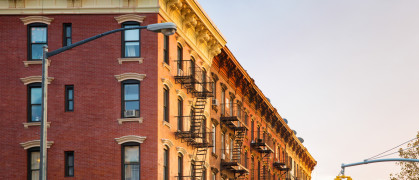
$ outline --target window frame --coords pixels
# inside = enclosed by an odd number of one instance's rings
[[[140,180],[141,178],[141,148],[140,143],[134,142],[126,142],[128,143],[123,143],[121,146],[121,179],[124,180],[125,178],[125,147],[128,146],[138,146],[138,158],[139,172],[138,170],[139,175],[138,176]],[[130,164],[128,165],[132,165],[134,164]]]
[[[177,71],[178,73],[176,74],[179,74],[179,70],[183,70],[183,46],[179,44],[178,43],[177,50]]]
[[[27,86],[28,91],[27,94],[27,111],[28,115],[27,120],[29,122],[41,122],[42,118],[42,83],[38,82],[34,83],[32,83]],[[40,88],[41,90],[41,104],[32,104],[31,99],[32,99],[32,95],[31,90],[33,88]],[[41,107],[41,117],[39,121],[32,121],[32,105],[40,105]]]
[[[182,98],[178,98],[178,109],[177,128],[178,131],[183,131],[184,127],[183,126],[183,100]]]
[[[170,97],[169,88],[166,86],[164,86],[163,91],[163,121],[168,122],[169,122],[170,114]]]
[[[68,46],[72,44],[72,23],[63,23],[63,47]],[[70,34],[68,37],[67,34],[67,28],[70,28]],[[70,40],[70,44],[68,44],[68,39]]]
[[[180,153],[178,153],[178,173],[177,171],[178,178],[176,179],[181,180],[183,177],[183,155]]]
[[[28,180],[32,180],[32,172],[34,171],[38,171],[40,174],[40,166],[41,166],[39,163],[39,169],[35,169],[33,170],[31,165],[32,163],[31,159],[32,157],[32,153],[35,152],[40,152],[40,147],[32,147],[27,150],[27,178]]]
[[[41,59],[33,59],[32,56],[32,45],[35,44],[43,44],[48,45],[48,25],[43,23],[32,23],[30,24],[29,24],[27,28],[28,28],[27,33],[27,52],[27,59],[30,61],[40,61],[42,60],[42,56]],[[45,43],[32,43],[32,33],[31,29],[34,27],[45,27],[46,31],[46,39]]]
[[[74,110],[74,85],[65,85],[65,112],[73,112]],[[69,95],[69,91],[72,90],[72,98],[70,99]],[[72,109],[70,109],[70,100],[73,104],[73,105]]]
[[[216,154],[216,128],[215,124],[212,124],[212,131],[213,129],[212,136],[212,145],[213,145],[212,149],[212,153],[215,154]]]
[[[134,41],[125,41],[125,31],[129,31],[127,30],[125,30],[121,32],[121,57],[124,58],[140,58],[141,56],[141,30],[139,29],[137,29],[139,34],[139,36],[138,40]],[[125,47],[125,43],[127,42],[138,42],[139,44],[139,55],[137,56],[126,56],[125,53],[126,48]],[[131,26],[136,25],[140,26],[142,25],[138,22],[132,21],[128,21],[121,24],[122,29],[123,28],[125,28],[125,26]]]
[[[124,118],[136,118],[140,117],[141,113],[141,93],[140,95],[141,82],[137,80],[129,79],[128,80],[122,81],[121,84],[121,117]],[[134,117],[125,117],[125,113],[124,115],[125,109],[125,101],[126,103],[125,96],[125,85],[127,85],[128,84],[138,84],[138,116]],[[130,101],[135,101],[133,100],[127,100]]]
[[[170,151],[169,147],[165,146],[164,150],[163,151],[163,180],[169,180],[170,176]]]
[[[75,171],[74,171],[75,169],[74,168],[75,164],[74,151],[65,151],[65,177],[74,177]],[[69,163],[69,157],[72,156],[73,160],[73,164],[72,167]],[[73,170],[73,174],[71,175],[70,176],[69,169],[72,168]]]
[[[164,43],[163,41],[163,62],[169,65],[170,58],[169,57],[169,50],[170,45],[169,42],[170,44],[169,36],[163,35],[164,36],[163,39]]]

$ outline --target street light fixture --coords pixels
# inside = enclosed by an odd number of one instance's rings
[[[40,150],[40,167],[39,180],[46,180],[47,154],[47,128],[46,124],[47,120],[47,92],[48,84],[47,86],[48,70],[48,66],[46,63],[46,59],[53,56],[68,50],[86,43],[97,39],[107,35],[126,30],[139,29],[146,29],[150,31],[158,33],[162,33],[167,36],[172,35],[176,32],[177,28],[175,24],[170,22],[165,23],[161,23],[153,24],[146,26],[129,27],[112,30],[104,33],[93,36],[70,45],[58,49],[50,52],[48,52],[48,46],[43,46],[42,71],[42,110],[41,127]]]

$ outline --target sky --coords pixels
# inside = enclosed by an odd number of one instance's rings
[[[304,145],[318,162],[312,174],[312,180],[331,180],[339,174],[341,164],[359,162],[389,149],[415,137],[419,129],[419,1],[414,0],[242,0],[197,0],[227,40],[227,46],[247,72],[254,78],[257,85],[276,108],[282,117],[288,119],[290,128],[297,130],[297,136],[305,139]],[[382,180],[389,179],[389,174],[397,172],[401,169],[393,162],[371,164],[346,168],[346,174],[357,180]],[[398,157],[396,155],[386,157]]]

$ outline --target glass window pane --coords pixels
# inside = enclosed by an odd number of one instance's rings
[[[31,59],[42,59],[43,55],[43,46],[47,44],[32,44],[32,50],[31,48],[32,55],[31,53],[32,57]]]
[[[71,100],[73,99],[73,91],[74,90],[70,89],[68,91],[68,99]]]
[[[125,108],[126,112],[128,110],[139,110],[139,101],[127,101],[129,102],[125,102]]]
[[[134,163],[139,162],[139,146],[125,146],[124,149],[125,159],[125,163]]]
[[[42,96],[42,89],[40,88],[31,88],[31,104],[41,104],[42,100],[41,98]]]
[[[125,165],[125,180],[138,180],[140,179],[139,175],[140,167],[139,165]]]
[[[32,170],[36,170],[40,168],[39,163],[40,165],[40,152],[31,152],[31,168]]]
[[[45,27],[32,27],[31,30],[31,43],[46,43],[47,32],[47,28]]]
[[[124,87],[124,96],[125,94],[124,99],[127,100],[139,100],[139,85],[137,84],[125,84]]]
[[[74,176],[74,167],[69,167],[68,170],[68,176]]]
[[[67,45],[71,45],[72,43],[72,42],[71,38],[67,38]]]
[[[39,180],[39,170],[37,171],[32,171],[31,180]]]
[[[139,42],[125,42],[125,57],[139,57]]]
[[[133,29],[135,30],[125,30],[124,35],[125,42],[126,41],[139,41],[139,32],[141,32],[137,29]],[[139,27],[137,26],[133,25],[135,26],[124,26],[127,27]]]
[[[31,121],[40,121],[41,119],[42,110],[42,106],[40,105],[32,105],[31,114],[32,112],[31,116],[31,118],[32,116]]]
[[[66,29],[66,37],[71,37],[71,26],[67,26]]]
[[[69,101],[68,108],[68,110],[73,110],[74,107],[73,102],[74,101]]]
[[[68,158],[68,165],[70,166],[74,166],[74,157],[71,153],[71,156],[69,153]]]

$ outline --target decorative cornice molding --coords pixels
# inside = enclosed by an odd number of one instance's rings
[[[181,147],[176,147],[177,152],[183,154],[181,155],[186,156],[187,154],[187,150],[186,152],[185,148]]]
[[[130,73],[122,73],[124,74],[116,75],[115,76],[115,77],[118,81],[119,82],[130,79],[139,80],[137,81],[142,81],[146,76],[146,74]]]
[[[23,84],[26,85],[33,83],[39,83],[37,82],[41,83],[42,81],[42,76],[28,76],[30,77],[20,78],[20,79]],[[54,77],[49,77],[47,78],[48,80],[47,84],[50,84],[54,79]]]
[[[26,16],[28,17],[20,18],[20,20],[25,24],[23,25],[27,25],[33,23],[43,23],[48,25],[52,22],[54,18],[50,18],[45,16]]]
[[[184,100],[186,100],[186,94],[181,90],[177,89],[176,92],[178,96],[179,96]]]
[[[115,139],[118,144],[122,144],[128,142],[133,142],[142,143],[146,140],[146,136],[142,136],[130,135],[126,135],[128,136],[123,136],[119,138],[115,138]]]
[[[40,147],[40,140],[31,140],[33,141],[29,141],[21,143],[20,144],[25,150],[33,147]],[[47,141],[47,148],[49,148],[53,145],[54,141]]]
[[[173,147],[174,144],[173,143],[170,139],[161,139],[162,142],[164,146],[168,146],[169,148]]]
[[[119,24],[129,21],[135,21],[133,22],[143,23],[143,22],[146,17],[147,16],[141,16],[134,14],[127,14],[123,15],[114,17],[115,19],[118,23]]]
[[[161,78],[161,80],[163,84],[164,85],[166,85],[170,90],[173,86],[173,84],[169,79],[165,78]]]

